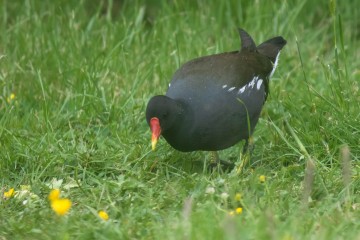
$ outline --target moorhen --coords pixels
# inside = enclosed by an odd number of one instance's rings
[[[269,93],[269,80],[278,65],[279,53],[287,42],[280,36],[272,38],[257,46],[249,34],[242,29],[238,29],[241,40],[241,50],[196,58],[186,63],[175,72],[166,94],[152,97],[147,105],[146,118],[152,132],[152,149],[154,149],[161,134],[171,146],[180,151],[187,152],[199,150],[214,151],[229,148],[241,140],[246,140],[246,147],[259,118],[260,113]]]

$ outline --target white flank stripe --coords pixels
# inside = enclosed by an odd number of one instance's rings
[[[235,88],[236,87],[232,87],[228,89],[228,92],[230,92],[234,90]]]
[[[261,79],[260,78],[257,82],[257,90],[259,90],[262,84],[263,80]]]
[[[280,51],[279,51],[276,57],[274,64],[273,63],[273,68],[270,74],[269,78],[271,78],[275,71],[278,65],[278,60],[280,55]]]
[[[245,90],[246,86],[243,86],[238,92],[238,94],[243,93]]]
[[[250,83],[248,85],[252,87],[253,88],[255,84],[255,81],[259,78],[257,77],[258,76],[254,77]]]
[[[223,89],[227,87],[227,85],[223,85],[222,87]]]

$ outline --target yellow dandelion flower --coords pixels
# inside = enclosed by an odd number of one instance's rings
[[[52,201],[59,199],[60,195],[60,190],[58,189],[54,189],[52,190],[51,191],[49,195],[48,194],[48,198],[51,202]]]
[[[14,196],[15,192],[14,193],[14,188],[10,188],[7,192],[4,192],[4,198],[8,199]]]
[[[266,179],[265,175],[260,175],[259,177],[259,181],[262,183],[263,183],[267,180]]]
[[[228,216],[234,216],[235,214],[235,212],[234,211],[230,211],[228,214],[230,215]]]
[[[243,196],[239,193],[236,193],[235,198],[236,201],[241,201],[242,197]]]
[[[236,214],[242,214],[243,210],[241,207],[237,207],[239,208],[236,208]]]
[[[14,93],[11,93],[9,97],[7,97],[7,102],[9,103],[13,100],[14,100],[16,96],[15,95]]]
[[[62,216],[68,213],[72,204],[70,200],[65,198],[66,199],[56,199],[51,201],[51,207],[53,210],[57,215]]]
[[[109,217],[107,213],[104,211],[102,210],[98,212],[98,216],[102,219],[106,221],[110,218]]]

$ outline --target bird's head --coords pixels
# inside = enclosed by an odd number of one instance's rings
[[[182,111],[180,104],[176,101],[166,96],[160,95],[151,98],[147,105],[146,114],[146,119],[152,133],[151,144],[152,142],[152,150],[155,150],[158,140],[161,134],[166,131],[174,127],[176,121],[179,117],[179,115]]]

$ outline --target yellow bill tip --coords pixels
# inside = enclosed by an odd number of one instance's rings
[[[157,140],[158,139],[154,138],[152,140],[152,151],[155,151],[157,142]]]

